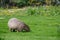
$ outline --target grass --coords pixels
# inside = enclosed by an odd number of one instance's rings
[[[18,15],[13,15],[15,16],[0,16],[4,18],[5,19],[0,19],[0,40],[60,40],[60,15],[56,16],[43,16],[39,15],[35,16],[36,15],[28,16],[29,15],[25,16],[21,15],[22,16]],[[10,32],[8,28],[8,25],[7,24],[9,19],[11,18],[14,17],[18,18],[18,19],[23,21],[24,22],[28,25],[29,25],[29,26],[31,30],[30,32]],[[23,13],[24,13],[24,12],[23,11]],[[50,13],[51,13],[51,12],[50,11]]]
[[[60,30],[58,27],[60,22],[58,21],[60,20],[58,15],[58,17],[50,17],[36,16],[24,16],[26,17],[21,16],[19,17],[15,17],[19,19],[20,19],[26,23],[27,24],[28,24],[31,30],[31,32],[17,32],[19,33],[15,32],[10,32],[8,29],[7,23],[9,19],[7,16],[5,19],[0,20],[0,38],[3,38],[5,40],[56,40],[59,35],[60,38],[59,34],[60,33],[56,31],[59,31]],[[58,34],[57,35],[57,33],[58,33]],[[58,30],[58,29],[59,29],[59,30]]]

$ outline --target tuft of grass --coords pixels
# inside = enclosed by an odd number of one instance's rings
[[[37,15],[44,16],[56,16],[60,15],[60,8],[59,10],[60,7],[58,6],[41,6],[39,7],[29,7],[21,9],[5,9],[7,10],[3,9],[0,9],[0,16],[30,16],[32,15],[39,16]],[[15,15],[15,14],[16,14],[17,15]]]

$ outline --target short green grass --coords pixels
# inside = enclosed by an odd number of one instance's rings
[[[11,17],[7,17],[4,19],[0,19],[0,40],[58,40],[60,36],[59,37],[60,31],[60,27],[59,29],[60,25],[60,19],[59,18],[60,16],[51,17],[39,16],[20,16],[18,17],[19,16],[15,17],[23,21],[27,24],[28,24],[31,30],[30,32],[10,32],[7,25],[8,21]]]
[[[39,14],[39,15],[31,15],[29,16],[29,15],[19,15],[19,14],[21,11],[20,12],[18,11],[18,14],[17,14],[17,11],[16,14],[10,16],[10,15],[4,15],[4,14],[2,16],[0,16],[0,40],[60,40],[60,15],[50,16],[49,15],[48,16],[41,15]],[[31,30],[30,32],[11,32],[9,31],[8,24],[7,25],[8,21],[10,18],[13,18],[13,17],[18,18],[19,20],[21,20],[26,23],[26,24],[29,25],[30,28]],[[55,10],[54,7],[53,7],[55,13],[57,12],[60,13],[60,12]],[[50,13],[50,15],[52,14],[52,12],[46,12],[46,13]],[[45,11],[42,13],[45,14]],[[22,13],[24,13],[25,11],[23,12],[22,10]],[[27,12],[28,13],[31,11]],[[58,9],[56,8],[58,10]],[[7,13],[9,13],[7,12]],[[41,8],[42,9],[42,8]],[[27,10],[28,11],[28,10]],[[32,10],[33,11],[33,10]],[[3,12],[2,13],[3,13]],[[17,14],[17,15],[16,14]]]

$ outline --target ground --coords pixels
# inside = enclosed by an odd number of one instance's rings
[[[0,40],[60,40],[60,15],[56,16],[43,16],[39,15],[35,16],[36,15],[28,16],[17,16],[13,15],[15,16],[1,16],[0,19]],[[8,25],[7,24],[9,19],[13,17],[18,18],[18,19],[23,21],[24,22],[28,25],[29,25],[29,26],[31,30],[30,32],[10,32],[8,28]]]
[[[23,16],[19,17],[15,17],[22,20],[27,24],[28,24],[31,30],[30,32],[10,32],[8,29],[7,23],[9,19],[9,18],[6,17],[5,19],[1,19],[0,22],[0,39],[5,40],[57,40],[59,37],[59,29],[60,31],[59,26],[60,26],[59,22],[60,24],[59,19],[60,21],[59,16],[54,17],[50,17],[36,16],[28,16],[22,17]],[[28,19],[27,20],[27,18],[28,18]]]

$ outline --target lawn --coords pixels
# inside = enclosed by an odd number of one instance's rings
[[[60,40],[60,15],[56,16],[43,16],[39,15],[35,16],[37,15],[25,16],[26,15],[22,16],[18,15],[18,16],[15,15],[11,16],[7,15],[9,16],[1,16],[0,18],[2,17],[4,19],[0,19],[0,36],[0,40]],[[23,21],[24,22],[28,25],[29,25],[29,26],[31,30],[30,32],[10,32],[8,28],[8,25],[7,24],[9,19],[13,17],[18,18],[18,19]]]

